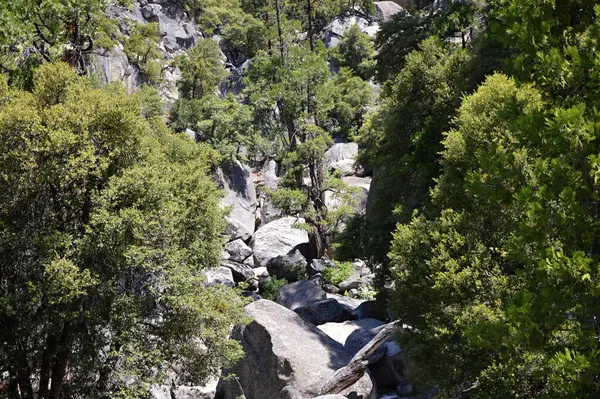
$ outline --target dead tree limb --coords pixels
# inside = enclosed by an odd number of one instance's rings
[[[358,381],[365,373],[369,363],[368,359],[377,349],[395,333],[401,329],[401,322],[397,321],[388,324],[383,327],[377,335],[358,352],[345,367],[337,370],[331,378],[321,389],[318,396],[332,394],[338,394]]]

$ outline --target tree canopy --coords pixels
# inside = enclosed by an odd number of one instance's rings
[[[242,321],[242,302],[236,293],[225,287],[208,287],[203,284],[202,270],[219,263],[221,242],[220,235],[224,228],[217,187],[207,175],[214,153],[208,148],[174,136],[167,130],[160,117],[142,115],[144,97],[126,95],[121,87],[96,88],[64,63],[43,65],[36,74],[33,93],[10,88],[3,77],[0,87],[0,145],[2,149],[0,188],[0,290],[0,370],[10,375],[10,392],[21,388],[23,397],[33,398],[34,393],[53,399],[63,395],[145,397],[151,385],[174,375],[177,380],[201,382],[240,355],[237,344],[227,339],[229,326]]]

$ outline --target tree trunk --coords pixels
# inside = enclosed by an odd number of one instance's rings
[[[52,365],[52,358],[54,357],[56,348],[56,338],[55,333],[49,332],[46,340],[45,347],[41,360],[40,373],[39,396],[44,399],[47,399],[49,394],[49,388],[50,372]]]
[[[368,343],[354,356],[346,366],[336,371],[333,376],[323,387],[317,396],[326,395],[338,394],[358,381],[365,373],[366,369],[369,364],[368,358],[386,341],[396,332],[400,329],[401,323],[397,321],[388,324]]]
[[[51,382],[51,386],[48,398],[51,399],[59,399],[66,374],[70,355],[70,327],[67,323],[63,328],[60,338],[57,344],[57,349],[55,357],[55,361],[52,369]]]
[[[312,3],[311,5],[312,0],[307,0],[307,4],[308,24],[308,34],[310,46],[311,51],[314,52],[315,47],[314,42],[313,21],[312,12]]]
[[[282,31],[281,22],[281,17],[280,0],[276,0],[275,2],[276,8],[276,15],[278,31],[279,42],[280,52],[282,63],[284,62],[284,44]]]

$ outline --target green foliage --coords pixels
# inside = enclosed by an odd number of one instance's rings
[[[208,143],[220,153],[225,161],[246,160],[246,153],[252,154],[260,150],[259,138],[254,126],[250,107],[239,103],[235,97],[231,94],[224,98],[209,94],[200,99],[180,100],[171,109],[172,126],[179,132],[189,128],[196,132],[199,140]]]
[[[357,76],[353,76],[350,70],[346,68],[342,68],[329,83],[332,87],[334,108],[330,111],[331,118],[338,122],[334,131],[345,139],[350,140],[354,139],[359,130],[362,126],[364,118],[369,106],[372,105],[372,89],[366,81]]]
[[[350,262],[336,262],[336,267],[333,267],[325,269],[322,274],[325,282],[336,285],[342,282],[347,280],[352,275],[353,269],[353,264]]]
[[[229,74],[222,65],[220,49],[218,43],[210,39],[202,39],[195,45],[193,49],[186,53],[177,60],[182,73],[182,77],[179,83],[184,97],[191,99],[200,98],[209,94],[214,94],[218,83]]]
[[[126,40],[124,44],[124,51],[128,58],[129,62],[139,67],[140,71],[145,83],[157,85],[162,79],[162,66],[161,55],[158,46],[160,39],[160,33],[158,23],[144,23],[142,24],[130,22],[129,31],[130,35]]]
[[[224,48],[236,58],[240,55],[247,57],[253,57],[257,51],[267,48],[267,29],[262,21],[243,9],[241,0],[226,0],[222,1],[210,0],[186,0],[186,6],[196,18],[202,29],[209,32],[220,33],[223,38]]]
[[[380,107],[368,117],[357,139],[365,148],[359,155],[361,164],[372,166],[377,172],[371,189],[378,194],[372,197],[369,207],[366,232],[375,237],[384,237],[380,242],[365,247],[365,253],[379,262],[384,261],[390,234],[397,222],[409,220],[415,209],[427,210],[429,202],[429,190],[439,173],[439,153],[442,149],[441,140],[459,106],[462,93],[470,88],[470,64],[472,57],[467,51],[446,46],[433,37],[422,42],[419,49],[407,56],[406,65],[398,75],[387,83],[382,94]],[[401,206],[396,213],[392,213],[396,206]]]
[[[447,8],[434,12],[430,9],[402,11],[394,15],[391,20],[383,24],[374,42],[377,49],[377,78],[381,83],[393,77],[404,67],[408,55],[419,48],[420,43],[431,36],[436,36],[443,40],[455,40],[459,34],[462,48],[466,47],[468,41],[472,39],[473,32],[478,28],[477,10],[482,7],[479,0],[471,1],[455,1],[449,0]]]
[[[32,62],[36,64],[46,61],[64,60],[83,72],[88,68],[88,53],[96,46],[105,46],[109,48],[115,45],[118,34],[115,21],[108,18],[104,12],[109,3],[109,0],[12,0],[0,3],[0,46],[3,50],[0,60],[1,65],[12,74],[23,78],[19,70],[22,65],[27,65]],[[118,3],[129,5],[131,1],[118,1]],[[36,54],[30,57],[31,52]]]
[[[243,302],[232,289],[204,286],[201,270],[219,263],[224,224],[217,187],[207,174],[215,157],[214,151],[172,135],[150,106],[152,95],[127,96],[119,85],[96,88],[64,64],[46,64],[38,71],[34,92],[22,92],[0,82],[0,215],[0,375],[8,371],[11,396],[64,395],[83,397],[146,397],[152,384],[171,381],[170,365],[178,364],[177,381],[204,382],[222,367],[230,365],[242,354],[238,344],[227,339],[231,325],[243,322]]]
[[[583,100],[591,104],[598,101],[600,90],[596,70],[599,63],[597,37],[600,30],[598,19],[600,7],[595,0],[565,0],[558,2],[500,0],[494,3],[490,12],[490,25],[491,35],[509,49],[511,55],[508,61],[510,72],[523,81],[533,80],[543,89],[553,96],[575,102]]]
[[[333,107],[331,87],[326,85],[330,74],[327,63],[321,54],[314,53],[303,47],[296,46],[289,49],[284,61],[277,55],[261,53],[254,59],[246,79],[248,98],[255,111],[255,121],[260,129],[272,140],[280,139],[286,149],[290,147],[297,128],[308,115],[313,115],[319,125],[323,124],[327,118],[327,114]],[[278,114],[273,115],[273,109],[278,109]]]
[[[399,318],[414,328],[401,336],[405,351],[418,367],[422,380],[440,386],[445,397],[452,397],[477,380],[479,388],[470,392],[474,398],[527,397],[569,397],[592,398],[598,395],[596,376],[599,350],[594,315],[598,313],[596,252],[594,242],[598,227],[594,208],[589,205],[598,198],[597,188],[589,182],[594,177],[598,115],[581,104],[564,107],[548,105],[540,91],[500,75],[493,75],[472,95],[463,101],[455,127],[445,135],[443,157],[443,172],[432,192],[433,203],[440,211],[430,219],[420,216],[397,228],[391,254],[395,283],[391,303]],[[429,362],[434,352],[438,361]]]
[[[260,294],[262,298],[269,300],[275,301],[278,295],[279,289],[288,284],[287,280],[282,278],[281,279],[274,276],[270,276],[261,286]]]
[[[374,56],[375,52],[373,42],[369,36],[361,31],[358,25],[353,25],[344,35],[338,46],[335,48],[336,52],[334,56],[334,61],[337,66],[350,68],[356,75],[368,80],[373,74],[375,64]]]
[[[253,17],[249,14],[243,14],[242,18],[239,23],[227,25],[223,28],[223,43],[226,50],[232,53],[233,57],[240,55],[250,58],[255,56],[259,50],[263,50],[267,48],[267,29],[262,21]]]
[[[298,133],[300,138],[294,149],[287,153],[283,163],[287,166],[287,171],[281,182],[282,188],[274,192],[270,193],[273,204],[285,214],[302,216],[313,229],[310,233],[315,235],[320,246],[316,252],[321,257],[325,251],[326,246],[344,221],[353,213],[356,206],[356,200],[351,195],[356,191],[344,182],[339,175],[325,170],[322,159],[331,141],[331,137],[321,128],[308,122],[301,126]],[[333,205],[327,206],[325,197],[326,193],[330,193],[329,204]],[[308,182],[304,181],[303,176],[308,177]]]

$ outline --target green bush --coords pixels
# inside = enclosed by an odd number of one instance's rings
[[[324,281],[328,283],[336,285],[348,279],[352,275],[353,269],[353,264],[350,262],[336,262],[336,267],[327,269],[322,273]]]
[[[288,284],[288,282],[286,279],[274,277],[271,277],[262,285],[260,293],[261,297],[265,299],[275,301],[277,297],[279,289]]]

